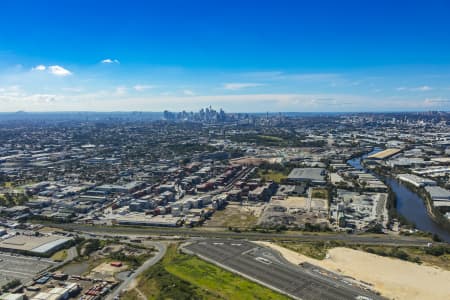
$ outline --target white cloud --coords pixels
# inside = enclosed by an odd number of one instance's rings
[[[11,103],[11,106],[15,107],[13,110],[24,108],[28,109],[35,105],[43,105],[52,103],[57,100],[57,96],[52,94],[39,94],[41,93],[33,94],[28,94],[24,92],[16,93],[0,93],[0,103],[2,102],[3,105],[6,104],[6,110],[8,110],[8,103]],[[51,107],[47,107],[47,110],[51,110]]]
[[[115,91],[115,95],[120,96],[122,96],[126,94],[127,90],[127,88],[123,86],[118,86],[120,87],[116,87]]]
[[[257,71],[253,72],[248,72],[240,73],[237,75],[243,78],[251,78],[257,80],[274,80],[278,79],[284,75],[285,74],[281,71]]]
[[[65,76],[72,75],[72,72],[58,65],[52,65],[54,66],[49,66],[48,68],[51,74],[56,75],[54,76],[59,76],[63,77]]]
[[[438,97],[439,98],[429,98],[425,99],[424,104],[427,106],[432,106],[441,105],[450,104],[450,99]]]
[[[84,89],[80,87],[65,87],[61,88],[62,91],[69,92],[79,93],[83,91]]]
[[[257,83],[225,83],[223,86],[224,89],[229,90],[238,90],[248,88],[263,86],[265,84]]]
[[[428,91],[433,90],[433,88],[429,86],[425,85],[417,87],[399,87],[395,89],[398,91],[419,91],[424,92]]]
[[[251,78],[257,80],[270,80],[268,81],[277,80],[284,80],[305,81],[307,82],[312,81],[317,82],[324,81],[328,81],[332,80],[343,79],[342,74],[334,73],[288,73],[280,71],[262,71],[260,72],[248,72],[240,73],[239,76],[243,78]]]
[[[120,64],[120,61],[116,59],[112,59],[109,58],[105,59],[104,59],[100,62],[103,64]]]
[[[46,70],[46,66],[44,65],[38,65],[35,67],[31,69],[33,70],[40,71],[44,71]]]
[[[306,73],[302,74],[286,74],[281,78],[286,79],[291,79],[301,81],[328,81],[332,80],[341,79],[342,76],[340,74],[332,73]]]
[[[193,96],[196,94],[191,90],[187,89],[186,88],[183,92],[184,95],[189,96]]]
[[[26,101],[33,102],[33,104],[43,104],[43,103],[47,104],[52,103],[56,101],[57,96],[52,94],[33,94],[26,97],[25,98]]]
[[[40,64],[42,65],[37,65],[37,66],[32,68],[32,71],[41,71],[39,72],[47,71],[52,75],[64,77],[65,76],[72,75],[72,72],[68,70],[63,67],[58,65],[47,66]]]
[[[4,97],[19,97],[24,95],[24,93],[19,85],[11,85],[13,86],[1,87],[0,88],[0,95]]]
[[[440,107],[447,107],[450,102],[444,98],[438,98],[425,100],[421,99],[414,100],[399,98],[368,97],[361,95],[324,93],[324,94],[239,94],[180,95],[168,94],[136,97],[126,93],[128,88],[124,86],[119,86],[111,90],[100,90],[96,92],[70,94],[28,93],[24,91],[17,93],[0,93],[0,103],[4,111],[16,111],[20,109],[30,111],[74,111],[78,110],[97,111],[112,111],[116,110],[131,111],[137,110],[152,111],[161,111],[166,109],[175,111],[188,110],[196,110],[207,105],[211,105],[222,108],[230,112],[302,111],[360,111],[362,106],[365,110],[382,111],[388,106],[393,110],[423,110],[433,106]]]
[[[140,92],[148,89],[152,89],[156,87],[152,85],[138,85],[140,84],[136,85],[133,87],[135,90]]]
[[[429,91],[433,89],[429,86],[423,85],[425,86],[421,86],[413,89],[415,91]]]

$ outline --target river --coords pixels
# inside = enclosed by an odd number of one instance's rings
[[[437,234],[440,238],[450,244],[450,232],[449,232],[431,219],[427,212],[423,199],[404,185],[393,178],[388,178],[384,181],[392,190],[396,196],[396,208],[399,213],[409,221],[415,224],[416,228],[422,231],[429,232],[433,234]],[[347,163],[359,170],[364,170],[370,172],[361,165],[361,160],[372,154],[380,151],[381,149],[376,148],[370,153],[357,158],[351,159]]]

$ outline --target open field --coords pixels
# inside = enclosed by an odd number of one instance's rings
[[[141,292],[149,299],[240,299],[288,299],[288,298],[259,285],[204,261],[194,256],[181,254],[178,253],[175,245],[172,245],[168,250],[166,255],[163,260],[146,271],[138,278],[138,282],[136,288]],[[132,290],[126,293],[122,299],[135,299],[138,293],[136,290]]]
[[[304,243],[282,242],[276,243],[279,245],[309,257],[320,260],[325,259],[327,253],[330,249],[344,246],[355,250],[359,250],[385,257],[392,257],[412,262],[424,264],[441,268],[450,271],[450,248],[442,246],[436,246],[432,248],[418,247],[399,247],[376,245],[365,246],[363,245],[346,245],[344,242],[332,241],[330,242],[318,242]],[[444,253],[446,249],[448,253]],[[442,254],[437,252],[443,252]]]
[[[257,207],[250,207],[242,206],[238,204],[229,204],[225,209],[217,211],[214,214],[205,224],[205,227],[230,227],[249,228],[254,226],[257,222],[259,214],[260,213]]]
[[[275,142],[282,142],[285,140],[279,137],[266,135],[258,135],[259,138],[265,140]]]
[[[316,188],[312,190],[312,193],[311,197],[314,198],[327,199],[329,198],[328,191],[326,189],[322,188]]]
[[[133,248],[132,246],[121,244],[117,244],[110,240],[103,240],[91,239],[86,241],[79,246],[81,255],[71,262],[63,266],[62,271],[70,275],[81,275],[113,279],[116,273],[126,270],[136,268],[140,266],[144,262],[153,255],[152,249]],[[109,264],[114,261],[118,261],[123,263],[123,267],[113,267]]]
[[[329,248],[326,243],[322,243],[318,242],[314,243],[293,243],[281,242],[276,244],[286,248],[299,253],[315,259],[321,260],[325,258],[328,250]]]
[[[67,249],[64,249],[54,253],[51,257],[52,260],[59,261],[63,261],[67,258],[68,254]]]
[[[287,179],[287,174],[278,171],[272,170],[265,171],[263,170],[259,170],[257,175],[266,181],[273,181],[279,184],[280,183],[284,180]]]
[[[104,280],[109,280],[114,281],[115,279],[116,274],[124,271],[130,268],[129,267],[129,266],[125,264],[119,267],[115,267],[110,264],[110,262],[104,262],[92,269],[89,275],[89,277],[96,278],[96,279],[100,278]]]
[[[371,284],[386,297],[394,299],[450,299],[450,288],[448,284],[450,281],[450,271],[439,268],[405,261],[388,257],[384,257],[369,253],[352,249],[339,247],[331,249],[327,252],[329,257],[322,260],[314,259],[291,250],[271,243],[263,242],[259,242],[278,251],[288,260],[295,264],[306,262],[313,264],[337,273],[355,278]]]

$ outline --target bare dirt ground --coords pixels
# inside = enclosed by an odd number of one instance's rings
[[[90,272],[89,276],[95,278],[99,278],[111,280],[115,280],[114,274],[124,271],[128,269],[128,266],[124,264],[120,267],[115,267],[110,265],[110,263],[106,262],[105,262],[96,267]]]
[[[308,262],[329,270],[372,284],[375,290],[379,291],[382,295],[391,299],[431,299],[435,300],[442,299],[450,299],[450,272],[436,267],[421,265],[392,258],[384,257],[368,253],[347,248],[333,248],[328,253],[329,257],[323,260],[319,260],[313,259],[277,245],[267,242],[258,242],[261,244],[272,248],[280,252],[286,259],[295,264],[303,262]]]
[[[235,203],[227,205],[226,209],[215,212],[211,219],[206,222],[204,226],[207,227],[251,227],[255,225],[262,212],[263,206],[253,206],[234,204]]]

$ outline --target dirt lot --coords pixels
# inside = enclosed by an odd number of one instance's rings
[[[326,269],[364,281],[373,285],[375,289],[385,296],[391,299],[450,299],[450,272],[436,267],[421,265],[392,258],[380,256],[347,248],[334,248],[328,251],[328,258],[321,260],[317,260],[300,254],[293,251],[271,243],[263,242],[259,242],[278,251],[288,260],[295,264],[303,262],[308,262]]]
[[[275,205],[280,205],[289,209],[306,209],[308,206],[308,199],[304,197],[288,197],[284,200],[272,200],[271,203]]]
[[[93,269],[92,270],[87,277],[92,278],[101,279],[114,281],[115,279],[115,274],[124,271],[128,269],[128,266],[124,264],[120,267],[116,267],[112,266],[109,262],[104,262],[98,266]]]
[[[262,216],[259,220],[258,225],[270,227],[279,225],[304,227],[306,223],[313,224],[317,224],[321,226],[328,224],[327,215],[327,200],[314,198],[311,200],[305,197],[289,197],[284,200],[271,200],[267,206]]]
[[[211,219],[206,222],[204,226],[209,227],[251,227],[255,225],[262,211],[263,205],[259,206],[248,206],[236,204],[229,204],[225,209],[215,212]]]

